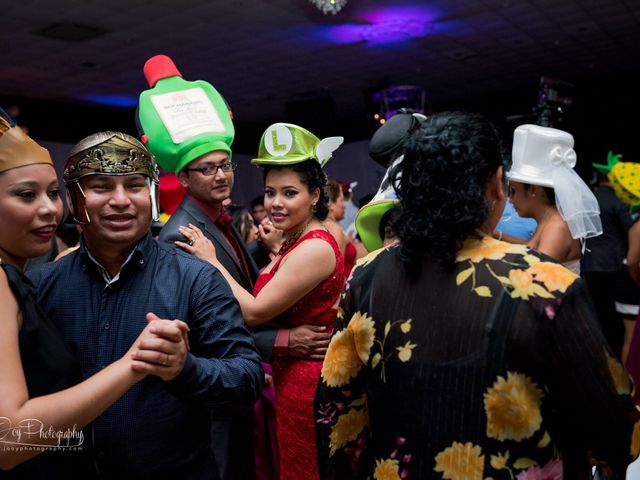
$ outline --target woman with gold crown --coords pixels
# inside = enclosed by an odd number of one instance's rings
[[[63,210],[58,181],[49,152],[24,133],[6,113],[0,109],[0,306],[0,351],[3,355],[0,364],[0,470],[0,478],[18,478],[33,479],[89,476],[91,467],[82,456],[84,435],[81,429],[98,416],[145,375],[134,371],[136,364],[132,359],[133,347],[120,359],[79,384],[81,377],[75,357],[54,325],[35,302],[30,283],[21,270],[27,259],[43,255],[50,247],[50,241],[62,216]],[[151,335],[151,326],[166,329],[178,338],[182,337],[181,327],[154,321],[143,331],[134,345]],[[48,447],[56,447],[56,451],[46,451]]]
[[[262,136],[258,157],[251,162],[264,167],[265,195],[264,205],[275,227],[284,231],[285,240],[278,253],[258,278],[252,295],[242,288],[225,270],[217,260],[211,242],[193,225],[180,230],[192,245],[176,241],[178,246],[211,262],[224,274],[241,306],[246,323],[253,326],[268,322],[287,328],[305,324],[323,327],[329,334],[337,315],[336,304],[344,282],[344,262],[342,254],[333,236],[322,223],[328,213],[327,179],[322,167],[342,141],[342,137],[330,137],[321,141],[310,132],[296,125],[277,123],[268,128]],[[320,373],[322,356],[312,361],[286,355],[273,357],[273,372],[277,402],[277,434],[280,457],[280,479],[319,479],[317,464],[313,414],[313,400]]]

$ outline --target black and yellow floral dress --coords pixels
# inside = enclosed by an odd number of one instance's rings
[[[584,282],[556,262],[522,245],[513,245],[486,237],[468,239],[458,254],[454,271],[447,271],[425,257],[418,279],[408,279],[396,248],[378,250],[358,262],[341,298],[339,317],[323,366],[315,403],[316,425],[320,470],[322,479],[343,478],[391,479],[516,480],[588,478],[591,463],[599,462],[603,469],[624,476],[625,467],[640,451],[640,414],[632,404],[629,378],[604,341]]]

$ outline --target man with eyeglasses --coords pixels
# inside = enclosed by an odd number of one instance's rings
[[[215,246],[222,263],[247,290],[251,290],[255,275],[256,267],[237,233],[232,226],[230,215],[224,210],[223,201],[229,198],[234,182],[234,171],[235,166],[230,157],[230,148],[226,145],[221,145],[228,150],[217,150],[206,153],[186,165],[177,175],[180,182],[187,192],[180,205],[160,232],[159,240],[173,244],[177,240],[184,240],[178,229],[182,226],[195,225],[199,227]]]
[[[197,225],[215,246],[218,257],[224,266],[245,289],[252,291],[254,281],[257,275],[257,267],[248,253],[238,233],[232,226],[232,219],[223,206],[223,202],[230,196],[233,186],[235,165],[230,159],[231,151],[228,144],[216,141],[217,150],[208,152],[195,159],[176,172],[178,179],[187,192],[180,205],[160,232],[159,240],[173,245],[176,240],[185,241],[179,230],[179,226]],[[216,458],[221,479],[243,478],[253,478],[253,455],[252,444],[253,424],[251,412],[245,410],[233,413],[228,411],[212,412],[212,444]],[[253,336],[256,344],[264,343],[273,345],[276,331],[263,335]],[[264,356],[263,349],[259,347],[260,353]]]

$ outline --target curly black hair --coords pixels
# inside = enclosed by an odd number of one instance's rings
[[[314,159],[310,159],[299,163],[287,165],[263,165],[264,180],[266,181],[267,174],[272,170],[280,170],[289,169],[297,173],[302,183],[306,185],[310,193],[314,192],[316,188],[320,190],[320,196],[316,206],[316,210],[313,215],[318,219],[322,221],[327,218],[329,211],[329,196],[327,190],[328,179],[326,174],[322,169],[319,163]]]
[[[404,159],[392,174],[402,208],[393,227],[401,241],[400,257],[411,276],[419,274],[422,256],[431,256],[446,268],[453,268],[457,249],[462,241],[484,224],[489,214],[489,207],[485,198],[485,184],[502,164],[503,157],[500,138],[496,129],[487,119],[478,114],[455,112],[445,112],[432,116],[406,140]]]

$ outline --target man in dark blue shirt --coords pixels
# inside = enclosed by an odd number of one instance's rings
[[[263,372],[250,334],[245,326],[239,307],[222,275],[210,264],[153,240],[149,232],[152,216],[157,215],[156,200],[157,170],[152,158],[143,145],[129,135],[113,132],[103,132],[86,138],[74,147],[64,172],[72,212],[84,229],[80,248],[62,259],[30,274],[37,288],[38,301],[60,329],[65,339],[77,353],[85,378],[124,355],[146,324],[148,311],[164,319],[181,319],[189,325],[190,352],[180,355],[173,351],[156,349],[152,342],[136,353],[140,371],[150,373],[94,422],[89,436],[97,471],[102,478],[147,478],[216,479],[217,471],[210,444],[208,407],[243,408],[253,404],[262,386]]]

